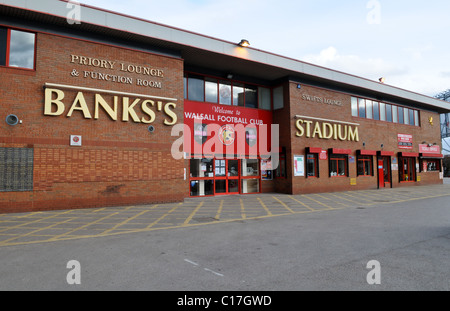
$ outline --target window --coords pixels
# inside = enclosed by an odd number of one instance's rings
[[[254,108],[268,110],[272,110],[272,88],[245,84],[232,81],[192,74],[186,74],[184,78],[184,98],[190,101],[204,102],[223,105],[231,105],[250,108]],[[274,89],[274,101],[283,108],[283,87]]]
[[[373,110],[372,106],[373,108],[372,101],[370,100],[366,100],[366,116],[368,119],[372,119],[373,117]]]
[[[364,118],[366,117],[365,108],[365,101],[364,99],[360,99],[358,100],[359,108],[359,117]]]
[[[278,87],[273,89],[274,108],[275,109],[282,109],[284,106],[284,99],[283,90],[283,86]]]
[[[386,104],[386,121],[391,122],[392,122],[392,106],[388,104]]]
[[[374,120],[380,120],[379,103],[377,102],[373,102],[373,108]]]
[[[318,154],[307,154],[306,159],[306,174],[307,178],[310,177],[319,177],[318,170]]]
[[[357,175],[360,176],[373,176],[373,156],[369,156],[361,155],[362,156],[358,156],[357,163]]]
[[[399,174],[400,182],[411,182],[416,180],[416,167],[415,165],[416,159],[411,157],[401,157],[403,158],[399,158]]]
[[[246,86],[245,89],[245,107],[256,108],[258,108],[258,104],[257,99],[258,98],[257,93],[257,87],[251,86]]]
[[[399,121],[398,123],[400,124],[404,124],[404,116],[403,107],[398,107],[398,115]]]
[[[14,67],[28,69],[34,69],[35,65],[35,49],[36,35],[33,33],[16,30],[0,27],[0,66]]]
[[[441,160],[435,159],[428,159],[426,163],[427,171],[441,171]]]
[[[352,116],[357,117],[358,117],[358,99],[356,97],[352,97],[351,100],[351,106],[352,112]]]
[[[205,101],[207,102],[214,103],[218,103],[218,85],[217,80],[208,78],[205,81]]]
[[[392,111],[393,121],[394,123],[398,123],[398,110],[397,106],[392,106]]]
[[[238,106],[244,106],[245,102],[244,101],[244,88],[243,84],[235,84],[233,87],[233,105]]]
[[[386,121],[386,104],[382,103],[380,103],[380,120],[382,121]]]
[[[409,110],[409,124],[411,125],[415,125],[415,121],[414,120],[415,115],[414,110],[410,109]]]
[[[407,108],[402,109],[404,110],[404,124],[409,124],[409,112],[408,110],[410,109]]]
[[[270,89],[262,87],[259,87],[258,89],[259,95],[258,93],[259,103],[259,108],[261,109],[270,110],[271,108],[271,94]]]
[[[188,99],[194,101],[199,101],[203,102],[204,100],[204,82],[203,77],[189,76],[188,81]]]
[[[231,82],[225,81],[221,81],[219,85],[219,103],[223,105],[231,105],[232,99],[232,93]]]
[[[389,104],[384,103],[356,97],[351,97],[351,112],[353,117],[358,117],[382,121],[416,126],[420,126],[420,119],[419,110],[403,107],[397,105]]]
[[[330,158],[329,163],[330,163],[329,167],[330,171],[330,177],[334,177],[339,176],[341,177],[348,176],[348,170],[347,172],[348,162],[348,155],[330,154]]]

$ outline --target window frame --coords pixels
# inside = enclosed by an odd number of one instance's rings
[[[5,61],[5,65],[0,65],[0,68],[7,68],[12,69],[32,71],[36,71],[37,48],[37,33],[32,31],[23,29],[15,28],[4,25],[0,25],[0,28],[6,29],[6,42]],[[33,68],[20,67],[16,66],[12,66],[10,65],[11,43],[11,33],[12,31],[16,31],[30,34],[34,35],[33,50]]]
[[[357,167],[357,176],[362,176],[362,177],[366,176],[366,177],[370,176],[370,177],[374,176],[373,161],[373,156],[371,155],[357,155],[357,159],[356,163]],[[369,174],[366,174],[366,166],[365,166],[368,162],[369,164]],[[360,167],[360,162],[362,162],[363,167],[362,165],[363,172],[361,174]]]
[[[306,153],[305,157],[306,159],[306,178],[318,178],[320,177],[319,172],[319,154],[315,153]],[[311,158],[312,159],[314,164],[314,175],[310,175],[309,167],[308,162]]]
[[[200,74],[193,72],[185,72],[184,77],[184,94],[185,100],[223,106],[227,106],[242,107],[252,109],[257,109],[267,111],[274,111],[274,89],[281,87],[279,86],[274,87],[249,83],[207,75]],[[201,80],[203,83],[203,97],[190,99],[190,83],[191,79]],[[230,101],[230,105],[226,104],[221,101],[220,90],[221,85],[225,85],[230,86],[231,96]],[[217,94],[217,98],[212,101],[211,98],[207,97],[207,83],[217,83],[215,93]],[[236,99],[235,94],[243,94],[242,99]],[[270,103],[266,107],[262,107],[262,103],[266,103]],[[250,102],[256,104],[256,107],[252,105],[249,105]],[[252,93],[250,96],[250,90]]]
[[[335,178],[336,177],[349,177],[349,166],[348,164],[349,158],[348,154],[340,154],[330,153],[329,156],[329,177]],[[344,175],[339,175],[338,173],[341,166],[340,167],[339,162],[343,160],[344,162]],[[332,168],[332,163],[336,161],[336,175],[333,175]]]

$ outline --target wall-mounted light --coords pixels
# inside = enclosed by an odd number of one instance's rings
[[[232,78],[233,80],[233,73],[232,75],[231,73],[227,75],[227,78],[231,80]]]
[[[381,144],[381,149],[385,148],[384,147],[384,144]]]
[[[363,141],[363,147],[367,146],[366,145],[365,141],[364,143]]]
[[[250,46],[250,44],[248,40],[244,39],[242,39],[239,43],[238,45],[242,47],[246,47]]]

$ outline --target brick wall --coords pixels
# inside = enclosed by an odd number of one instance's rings
[[[440,144],[440,131],[438,121],[434,121],[434,125],[429,124],[429,116],[439,121],[439,114],[420,110],[420,126],[403,125],[351,116],[351,95],[343,93],[306,85],[302,85],[301,90],[297,88],[298,83],[291,82],[289,87],[290,109],[290,118],[291,158],[288,162],[291,167],[288,171],[288,178],[292,184],[292,193],[306,193],[378,188],[376,155],[373,159],[374,176],[357,176],[356,155],[356,150],[394,151],[395,155],[392,159],[396,158],[398,163],[398,152],[419,152],[419,146],[423,141]],[[329,165],[327,160],[319,160],[320,178],[292,177],[292,155],[305,155],[305,147],[316,147],[325,150],[332,148],[351,149],[356,163],[349,163],[349,177],[329,177]],[[327,119],[360,124],[358,128],[359,136],[359,142],[317,138],[296,137],[296,115]],[[392,187],[442,183],[438,172],[425,172],[417,173],[421,178],[421,182],[405,183],[399,183],[398,171],[392,171]],[[413,150],[398,149],[398,134],[409,134],[413,136]],[[339,101],[343,104],[341,106],[305,100],[303,94]],[[356,185],[350,185],[351,178],[356,178]],[[385,146],[381,150],[381,144]],[[283,118],[288,117],[284,114]]]
[[[171,153],[172,142],[178,137],[171,137],[172,126],[164,125],[165,120],[173,120],[163,111],[169,100],[153,99],[154,105],[146,105],[155,113],[154,134],[148,131],[149,123],[133,122],[130,114],[128,123],[122,120],[123,95],[99,93],[111,107],[118,101],[118,118],[115,122],[103,109],[99,109],[98,119],[94,118],[96,92],[82,91],[92,118],[88,118],[79,110],[75,109],[71,117],[66,117],[79,91],[63,88],[65,109],[61,116],[44,116],[44,83],[50,83],[107,90],[176,99],[171,110],[176,114],[178,123],[183,123],[183,61],[179,59],[41,33],[37,37],[36,71],[0,67],[0,83],[2,90],[0,97],[0,118],[4,120],[9,113],[16,114],[24,123],[11,127],[4,123],[0,128],[0,147],[34,147],[34,192],[4,192],[0,194],[0,212],[15,212],[50,209],[75,208],[180,201],[188,195],[188,184],[184,180],[185,161],[173,159]],[[101,68],[72,62],[71,54],[116,62],[115,68]],[[163,77],[150,76],[118,70],[121,63],[134,66],[150,67],[165,72]],[[133,79],[132,84],[84,78],[84,71],[123,76]],[[137,79],[160,82],[161,88],[144,87],[136,84]],[[140,119],[150,119],[141,106],[144,98],[139,101],[134,110]],[[70,135],[82,135],[82,147],[70,146]],[[130,104],[140,97],[128,95]],[[73,75],[74,69],[79,75]]]

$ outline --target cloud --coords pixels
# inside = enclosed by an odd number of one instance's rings
[[[335,47],[331,46],[314,55],[308,55],[303,58],[304,61],[328,68],[363,77],[371,79],[377,79],[383,76],[388,76],[399,75],[407,73],[409,69],[393,64],[389,63],[380,58],[370,58],[364,59],[356,55],[341,55]]]

